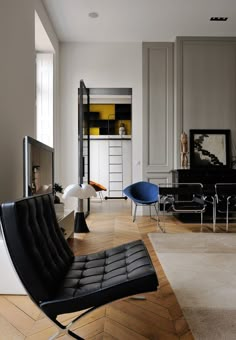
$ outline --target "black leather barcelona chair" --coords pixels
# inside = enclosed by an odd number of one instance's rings
[[[73,338],[82,339],[68,328],[88,312],[112,301],[141,293],[157,290],[158,280],[147,250],[143,242],[139,240],[110,249],[87,255],[74,256],[60,229],[56,218],[52,196],[48,194],[26,198],[14,202],[1,204],[2,232],[11,260],[22,283],[28,294],[34,302],[58,328],[58,332],[49,339],[53,339],[64,333]],[[61,314],[85,310],[82,314],[67,325],[60,324],[57,317]]]

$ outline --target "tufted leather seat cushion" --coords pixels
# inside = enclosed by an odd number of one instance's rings
[[[2,225],[4,235],[12,261],[21,280],[26,290],[35,302],[49,317],[54,318],[58,315],[81,310],[91,307],[95,307],[131,295],[156,290],[158,285],[157,277],[147,250],[143,242],[139,240],[110,249],[93,254],[80,256],[74,256],[59,227],[56,218],[52,196],[48,194],[26,198],[18,201],[2,205]]]
[[[141,293],[147,291],[152,291],[157,289],[158,283],[155,271],[151,263],[149,255],[145,246],[141,240],[138,240],[133,242],[126,244],[104,251],[88,255],[75,257],[73,262],[64,278],[54,299],[58,300],[52,304],[50,301],[41,304],[42,309],[46,312],[53,313],[54,309],[63,313],[70,311],[75,311],[79,309],[85,309],[92,306],[99,306],[105,303],[130,295]],[[65,299],[69,301],[65,304]]]

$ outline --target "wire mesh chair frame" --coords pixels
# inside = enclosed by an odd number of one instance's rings
[[[123,191],[126,196],[131,199],[135,206],[134,209],[133,217],[133,221],[134,223],[136,219],[137,207],[140,206],[149,206],[149,214],[151,219],[155,219],[157,222],[159,227],[163,232],[163,230],[160,225],[159,220],[159,186],[155,184],[145,181],[141,181],[132,184],[125,188]],[[154,207],[156,214],[156,218],[152,217],[151,209],[152,205]]]

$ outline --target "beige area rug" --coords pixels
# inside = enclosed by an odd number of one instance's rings
[[[196,340],[236,340],[236,234],[190,233],[167,234],[151,233],[149,237],[155,250],[166,275],[174,291],[188,323]]]

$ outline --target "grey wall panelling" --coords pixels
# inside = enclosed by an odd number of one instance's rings
[[[176,153],[178,157],[177,162],[177,166],[179,163],[179,137],[182,131],[189,133],[189,129],[231,129],[232,145],[232,154],[236,156],[236,79],[236,38],[232,37],[178,37],[176,41],[176,69],[177,73],[176,86],[176,134],[175,139]]]
[[[174,124],[173,103],[173,88],[174,84],[173,71],[173,43],[143,43],[143,115],[144,157],[144,175],[146,179],[151,182],[164,182],[170,179],[170,172],[173,168],[173,128]]]

